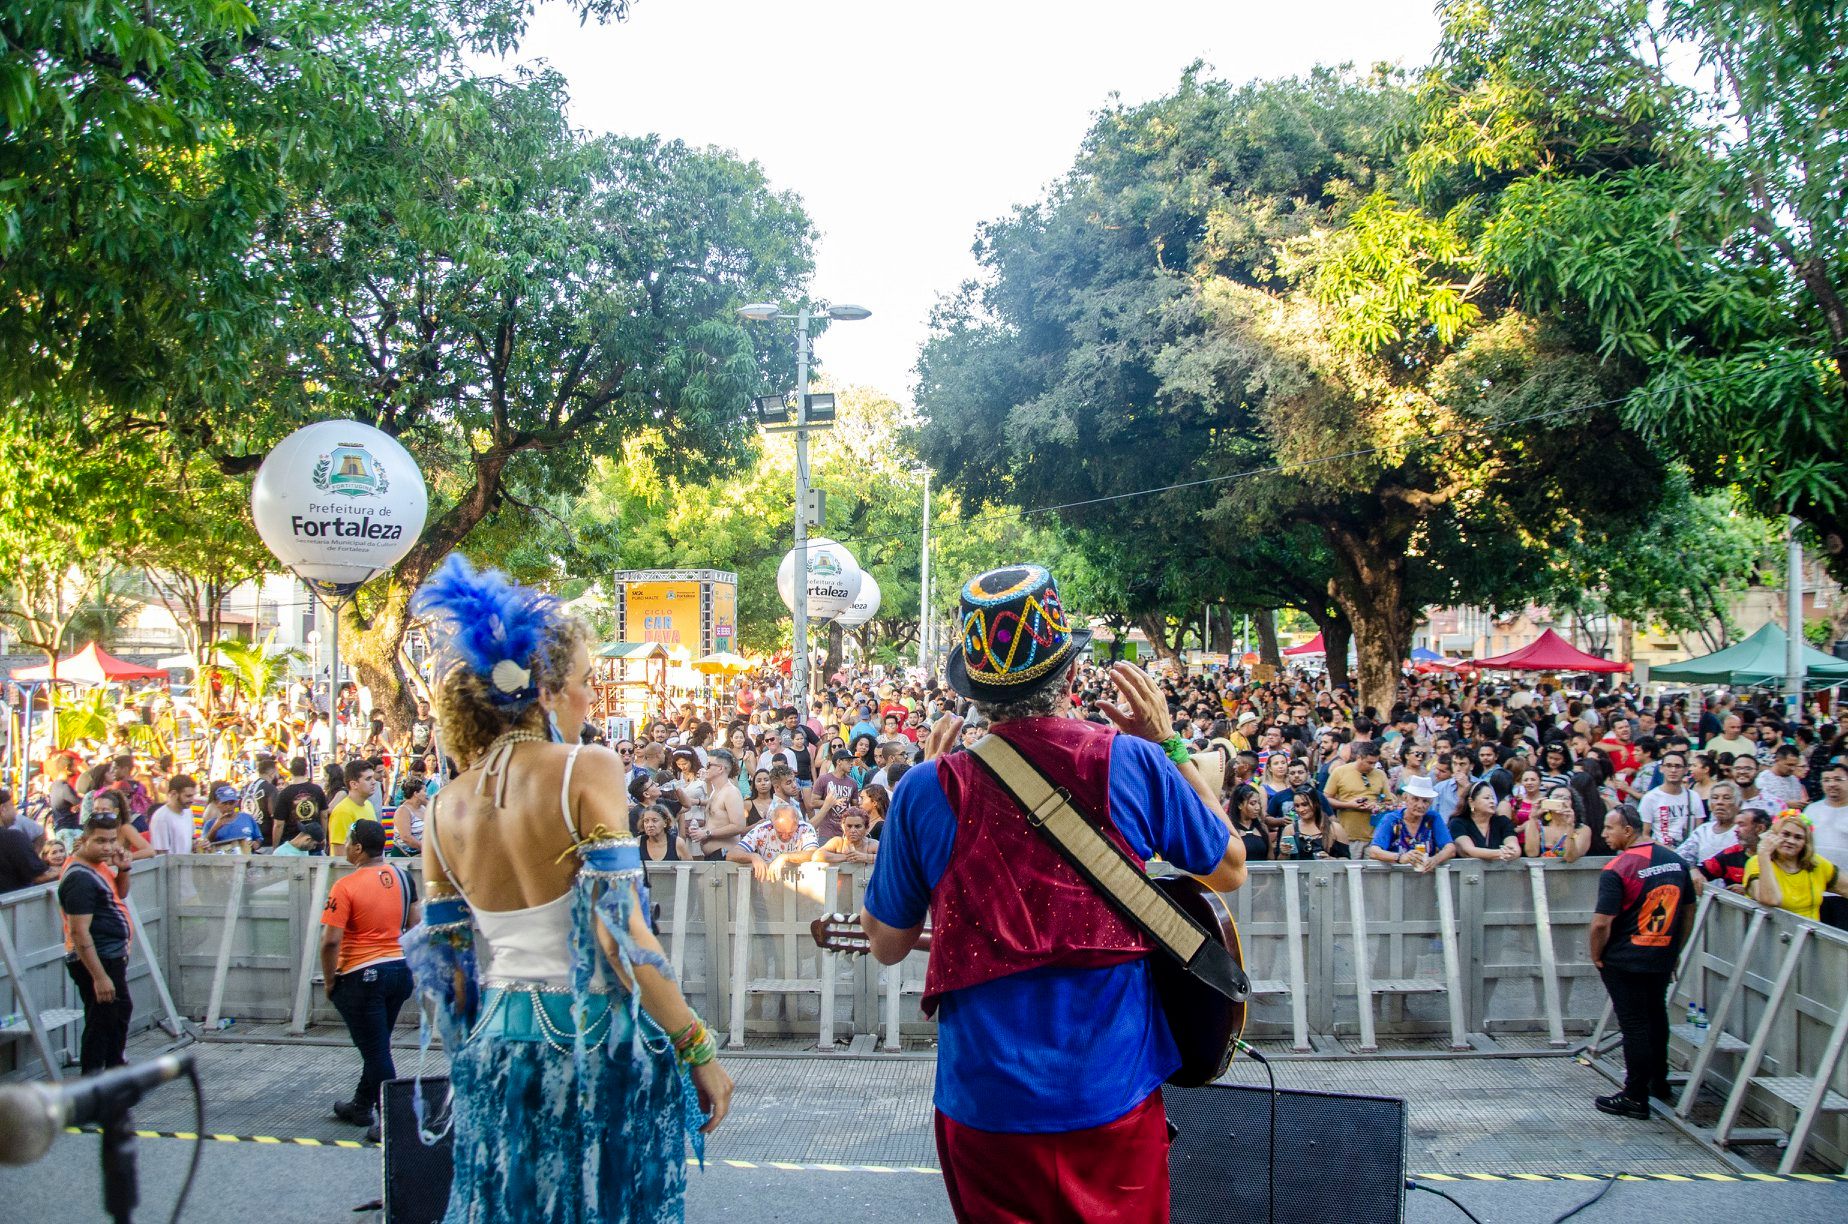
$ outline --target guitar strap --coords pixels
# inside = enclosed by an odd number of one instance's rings
[[[1069,791],[1057,786],[1001,736],[988,734],[970,751],[1023,810],[1028,822],[1100,895],[1187,971],[1230,1001],[1241,1002],[1249,997],[1249,978],[1225,946],[1200,926],[1177,902],[1152,884],[1146,874],[1073,805]]]

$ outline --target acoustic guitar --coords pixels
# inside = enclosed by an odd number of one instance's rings
[[[1180,1087],[1194,1087],[1211,1083],[1224,1074],[1233,1057],[1247,1019],[1247,1000],[1230,998],[1162,951],[1149,957],[1157,996],[1182,1060],[1168,1082]],[[1242,971],[1242,948],[1233,916],[1224,899],[1194,877],[1176,874],[1151,878],[1151,883],[1170,897],[1215,940],[1220,943]],[[810,930],[819,948],[851,955],[870,953],[870,943],[857,914],[833,914],[812,921]],[[926,931],[917,946],[928,949],[931,934]]]

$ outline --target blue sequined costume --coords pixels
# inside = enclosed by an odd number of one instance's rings
[[[454,1176],[445,1224],[649,1224],[683,1220],[687,1138],[703,1160],[698,1100],[663,1031],[639,1008],[639,995],[611,981],[596,938],[599,925],[613,938],[626,977],[641,963],[672,975],[660,953],[639,946],[629,931],[631,914],[649,912],[639,843],[601,828],[573,846],[580,863],[571,892],[551,905],[513,912],[472,911],[461,896],[430,901],[421,924],[403,936],[404,951],[420,992],[432,999],[451,1065]],[[549,910],[570,905],[568,982],[486,977],[476,960],[476,938],[490,920],[504,932],[530,922],[557,925]],[[418,1112],[421,1124],[428,1111],[419,1087]],[[565,791],[576,754],[567,761]]]

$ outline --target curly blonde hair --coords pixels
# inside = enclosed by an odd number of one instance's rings
[[[445,750],[466,768],[498,737],[512,730],[544,731],[544,708],[536,701],[516,710],[498,707],[490,699],[489,680],[461,661],[453,663],[437,682],[435,706]],[[547,626],[538,652],[530,663],[540,691],[557,693],[567,685],[577,648],[589,646],[593,638],[589,627],[576,617],[560,615]],[[577,728],[563,729],[574,738]]]

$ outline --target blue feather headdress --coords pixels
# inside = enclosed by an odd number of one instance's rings
[[[414,614],[448,621],[449,639],[443,650],[453,661],[469,668],[486,682],[492,704],[503,709],[519,709],[531,704],[538,696],[538,655],[548,629],[561,612],[555,599],[514,582],[497,570],[477,571],[460,553],[452,553],[417,593],[411,604]]]

